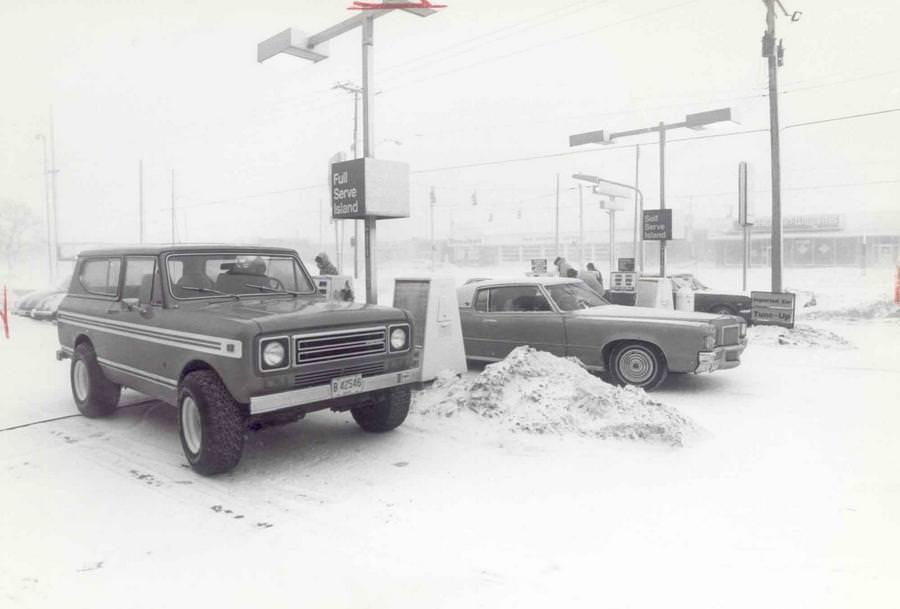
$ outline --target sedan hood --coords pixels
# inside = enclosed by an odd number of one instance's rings
[[[406,321],[406,315],[404,311],[390,307],[320,299],[298,298],[289,299],[268,297],[251,299],[246,297],[236,301],[214,302],[193,310],[199,314],[216,316],[235,321],[252,321],[258,324],[262,332],[285,332],[315,328],[324,328],[396,321]]]
[[[706,323],[716,320],[728,320],[729,316],[695,312],[633,306],[613,305],[605,305],[586,309],[573,311],[569,314],[579,317],[603,319],[633,319]]]

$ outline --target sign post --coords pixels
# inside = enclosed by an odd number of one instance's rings
[[[643,240],[653,240],[660,241],[660,277],[665,277],[665,257],[663,256],[665,241],[672,239],[672,209],[643,210]]]
[[[375,277],[374,248],[375,223],[378,219],[399,218],[409,217],[409,166],[405,163],[364,157],[357,159],[332,163],[329,182],[331,190],[332,218],[336,220],[343,219],[361,219],[365,221],[367,238],[365,246],[366,278],[366,303],[377,304],[377,285]]]
[[[751,293],[751,323],[757,325],[776,325],[790,329],[794,327],[795,319],[796,295],[787,291],[781,293],[755,291]]]

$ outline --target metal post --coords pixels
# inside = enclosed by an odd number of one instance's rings
[[[374,157],[374,135],[372,109],[374,88],[372,83],[373,69],[374,20],[373,16],[367,16],[363,22],[362,29],[362,84],[363,106],[363,157]],[[378,304],[375,262],[376,220],[367,216],[365,220],[365,250],[366,302],[370,304]]]
[[[435,197],[433,187],[430,196],[430,234],[431,256],[431,271],[434,272],[436,251],[435,238]]]
[[[138,220],[139,224],[139,243],[144,243],[144,228],[143,224],[144,214],[144,201],[143,178],[143,162],[141,158],[139,162],[139,216]]]
[[[636,192],[635,201],[634,230],[634,238],[633,254],[636,263],[635,269],[642,273],[643,271],[643,251],[642,226],[643,198],[639,189],[639,177],[640,145],[635,145],[635,188]]]
[[[666,131],[664,123],[660,122],[658,126],[659,132],[659,169],[660,173],[659,180],[659,209],[663,211],[666,207],[665,200],[665,155]],[[659,240],[659,273],[660,277],[665,277],[666,255],[666,240]]]
[[[748,175],[748,166],[746,162],[739,162],[738,190],[738,221],[742,229],[743,247],[742,274],[742,290],[747,291],[749,261],[750,255],[750,226],[749,222]]]
[[[768,62],[770,126],[772,206],[771,223],[771,290],[775,292],[782,292],[782,249],[783,245],[782,226],[780,148],[780,137],[778,109],[778,92],[777,77],[778,61],[775,40],[775,13],[774,0],[765,0],[767,12],[766,18],[767,28],[766,34],[767,38],[766,51]]]
[[[175,173],[174,168],[171,172],[171,243],[175,245],[176,239],[175,209]]]
[[[352,151],[354,159],[358,158],[358,123],[359,89],[353,90],[354,102],[354,116],[353,139]],[[358,279],[359,273],[359,220],[353,220],[354,232],[354,279]]]
[[[580,183],[578,188],[579,198],[579,253],[580,265],[584,266],[586,262],[584,254],[584,220],[583,197],[582,185]]]
[[[610,278],[612,277],[612,273],[616,271],[615,242],[615,216],[616,210],[611,208],[609,210],[610,249],[610,257],[609,261],[610,269]]]
[[[560,257],[559,236],[559,175],[557,172],[556,177],[556,185],[555,208],[555,230],[554,251],[556,257]]]
[[[55,161],[55,133],[53,113],[51,107],[50,118],[50,140],[49,144],[50,152],[50,180],[52,188],[52,212],[53,240],[52,263],[51,275],[54,282],[56,281],[59,242],[58,231],[58,189],[57,178],[58,170]]]
[[[50,183],[50,176],[48,160],[47,143],[47,139],[42,133],[37,136],[42,142],[43,148],[43,157],[45,196],[45,200],[47,223],[48,270],[48,283],[53,283],[54,259],[52,232],[52,227]]]

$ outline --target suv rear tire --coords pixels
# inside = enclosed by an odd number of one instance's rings
[[[235,400],[217,374],[210,370],[200,370],[187,375],[182,382],[178,394],[179,418],[179,433],[184,453],[193,470],[203,475],[212,475],[232,470],[241,459],[244,443],[245,417],[242,405]]]
[[[75,347],[73,354],[70,375],[73,397],[79,410],[84,416],[93,418],[108,416],[114,412],[118,404],[121,393],[121,386],[111,381],[106,377],[97,361],[96,353],[91,345],[83,342]]]
[[[351,414],[358,425],[367,432],[384,432],[392,430],[402,424],[408,415],[411,397],[411,392],[409,386],[400,386],[377,392],[371,403],[351,409]]]

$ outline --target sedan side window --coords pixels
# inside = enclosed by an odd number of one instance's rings
[[[475,301],[473,306],[476,311],[487,312],[488,308],[488,300],[489,290],[483,289],[479,290]]]
[[[491,289],[490,306],[490,312],[523,312],[550,311],[550,305],[537,286],[510,286]]]

